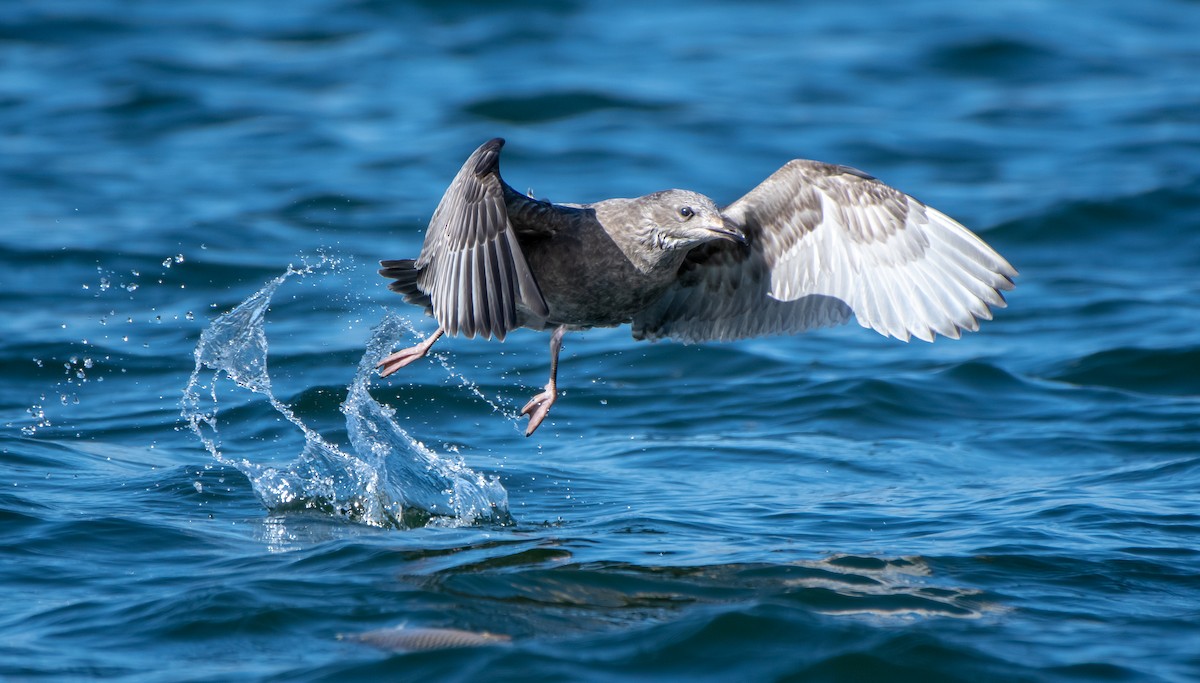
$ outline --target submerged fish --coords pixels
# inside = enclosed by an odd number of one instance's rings
[[[456,648],[504,645],[511,645],[511,637],[507,635],[447,628],[405,627],[401,626],[353,634],[340,634],[337,638],[367,644],[382,649],[399,652],[410,652]]]

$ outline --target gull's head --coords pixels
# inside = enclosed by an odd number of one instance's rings
[[[719,209],[711,199],[699,193],[678,189],[659,192],[645,197],[646,215],[655,246],[665,250],[688,249],[699,244],[715,240],[727,240],[746,245],[746,238],[743,232],[724,218]]]

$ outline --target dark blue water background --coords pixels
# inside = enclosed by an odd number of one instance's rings
[[[1200,672],[1200,5],[1182,0],[976,3],[390,2],[379,0],[144,2],[42,0],[0,3],[0,363],[0,678],[7,680],[800,680],[1197,681]],[[414,256],[439,195],[471,149],[496,134],[507,138],[504,173],[512,185],[558,201],[586,201],[685,186],[729,203],[793,156],[857,165],[976,229],[1022,272],[1007,309],[964,340],[903,344],[853,326],[796,337],[702,346],[634,343],[625,328],[569,335],[560,376],[564,394],[540,432],[527,441],[515,412],[545,382],[547,335],[518,332],[503,344],[447,339],[433,357],[382,381],[363,370],[374,355],[431,329],[375,276],[376,259]],[[399,654],[336,637],[401,625],[506,634],[510,645]]]

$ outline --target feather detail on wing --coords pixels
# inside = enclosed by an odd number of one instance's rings
[[[548,309],[526,262],[508,217],[504,197],[504,184],[499,175],[499,153],[504,141],[498,138],[482,145],[465,163],[445,193],[430,222],[421,253],[415,264],[418,289],[428,294],[434,316],[444,330],[451,335],[494,337],[502,340],[508,332],[518,327],[518,305],[536,317],[546,317]]]
[[[906,341],[913,336],[930,342],[938,334],[957,339],[963,330],[976,330],[980,319],[992,319],[991,308],[1006,306],[1001,291],[1012,289],[1016,270],[972,232],[935,209],[852,168],[794,159],[722,213],[746,233],[749,247],[713,242],[693,249],[681,270],[678,282],[634,321],[635,338],[669,337],[689,341],[718,340],[792,332],[845,322],[852,313],[861,325]]]

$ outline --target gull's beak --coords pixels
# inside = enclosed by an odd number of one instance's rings
[[[734,223],[725,217],[721,215],[722,223],[719,227],[708,228],[710,231],[720,238],[735,242],[740,245],[745,246],[749,244],[747,237],[743,231]]]

